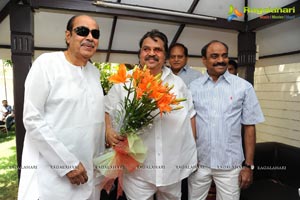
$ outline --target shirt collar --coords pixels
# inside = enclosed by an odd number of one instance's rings
[[[189,67],[188,65],[185,65],[180,71],[179,73],[183,71],[187,71]]]
[[[227,69],[223,75],[222,75],[226,81],[230,84],[231,84],[232,80],[232,76],[234,76],[228,72],[228,71]]]
[[[171,69],[165,66],[163,66],[162,69],[162,75],[161,80],[163,80],[171,73]]]
[[[230,84],[231,84],[232,80],[232,76],[234,75],[231,75],[228,71],[227,69],[224,74],[219,77],[218,81],[222,80],[223,79]],[[204,78],[202,80],[202,84],[204,84],[208,82],[209,81],[213,81],[212,79],[207,72],[207,70],[204,75]]]

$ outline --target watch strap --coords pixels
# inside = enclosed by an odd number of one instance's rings
[[[243,162],[242,166],[245,167],[250,168],[248,169],[254,170],[254,165],[249,165],[244,162]]]

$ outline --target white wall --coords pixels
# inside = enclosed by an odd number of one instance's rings
[[[257,125],[257,142],[275,141],[295,146],[300,147],[300,62],[295,63],[285,64],[276,64],[257,67],[255,71],[254,84],[255,89],[266,120],[264,123]]]
[[[14,102],[13,95],[13,70],[11,66],[3,66],[3,63],[0,57],[0,101],[4,100],[5,99],[7,100],[9,105],[13,106]]]
[[[263,29],[256,32],[256,44],[259,45],[259,55],[261,56],[277,54],[291,52],[300,50],[300,44],[299,40],[300,30],[300,22],[299,18],[295,18],[297,19],[290,20],[286,20],[282,23],[277,24]]]
[[[282,64],[296,63],[300,62],[300,54],[295,54],[293,55],[281,56],[270,58],[261,59],[257,61],[256,62],[255,66],[258,67],[268,66]],[[299,49],[300,51],[300,48]]]

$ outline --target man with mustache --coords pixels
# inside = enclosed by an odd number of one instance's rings
[[[254,167],[253,159],[256,139],[255,128],[255,124],[263,122],[264,118],[257,98],[254,89],[250,83],[243,79],[229,73],[227,69],[228,61],[228,47],[225,43],[214,40],[203,47],[202,52],[202,61],[208,71],[201,77],[197,79],[190,84],[190,89],[192,93],[196,113],[196,127],[197,137],[196,142],[198,154],[198,170],[189,177],[189,200],[205,200],[209,190],[210,185],[213,179],[216,185],[217,199],[227,199],[238,200],[240,195],[240,189],[246,188],[252,183],[252,171]],[[241,130],[243,124],[245,131],[244,141],[242,141]],[[245,144],[245,158],[243,153],[242,142]]]
[[[155,193],[158,200],[181,200],[181,180],[189,176],[196,169],[196,147],[193,135],[192,123],[194,126],[194,117],[195,113],[190,93],[181,78],[173,74],[171,70],[164,65],[168,51],[168,41],[166,35],[157,30],[153,30],[146,33],[140,41],[139,59],[140,67],[147,66],[150,70],[150,74],[155,75],[161,73],[161,79],[163,84],[167,83],[174,86],[171,92],[175,94],[177,98],[187,98],[187,100],[179,104],[184,107],[179,110],[174,110],[169,113],[156,117],[153,122],[152,127],[146,127],[143,134],[140,136],[148,150],[144,163],[137,169],[131,173],[124,174],[123,188],[128,199],[133,200],[146,200],[151,199]],[[111,124],[109,113],[113,112],[115,107],[124,99],[127,93],[124,89],[122,84],[115,84],[108,93],[105,104],[106,112],[106,136],[107,142],[111,145],[117,144],[122,138],[116,133]]]
[[[201,72],[198,71],[193,69],[187,64],[188,58],[188,51],[187,47],[180,43],[174,43],[174,44],[170,46],[169,61],[169,62],[172,72],[182,78],[182,79],[185,83],[188,86],[192,81],[196,79],[202,75]]]
[[[98,23],[92,18],[85,15],[79,15],[71,18],[68,22],[65,33],[65,39],[67,46],[67,50],[59,52],[46,53],[37,58],[33,63],[25,82],[24,114],[23,119],[26,131],[22,159],[22,167],[18,198],[22,200],[35,200],[39,199],[48,200],[60,199],[69,200],[100,200],[100,191],[96,187],[97,181],[94,177],[93,157],[103,151],[105,142],[104,125],[104,98],[101,85],[99,81],[100,75],[98,69],[89,62],[90,58],[94,55],[98,46],[100,33]]]

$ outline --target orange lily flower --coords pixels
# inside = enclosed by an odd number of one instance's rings
[[[113,83],[125,83],[128,77],[131,77],[128,75],[127,74],[126,66],[123,64],[122,63],[119,67],[119,68],[116,74],[113,74],[113,75],[109,77],[109,81]]]
[[[170,105],[174,100],[176,98],[175,95],[167,93],[165,94],[160,98],[162,99],[159,99],[157,103],[157,107],[158,107],[160,111],[160,115],[162,116],[162,113],[165,112],[170,112],[172,111],[172,107]]]

